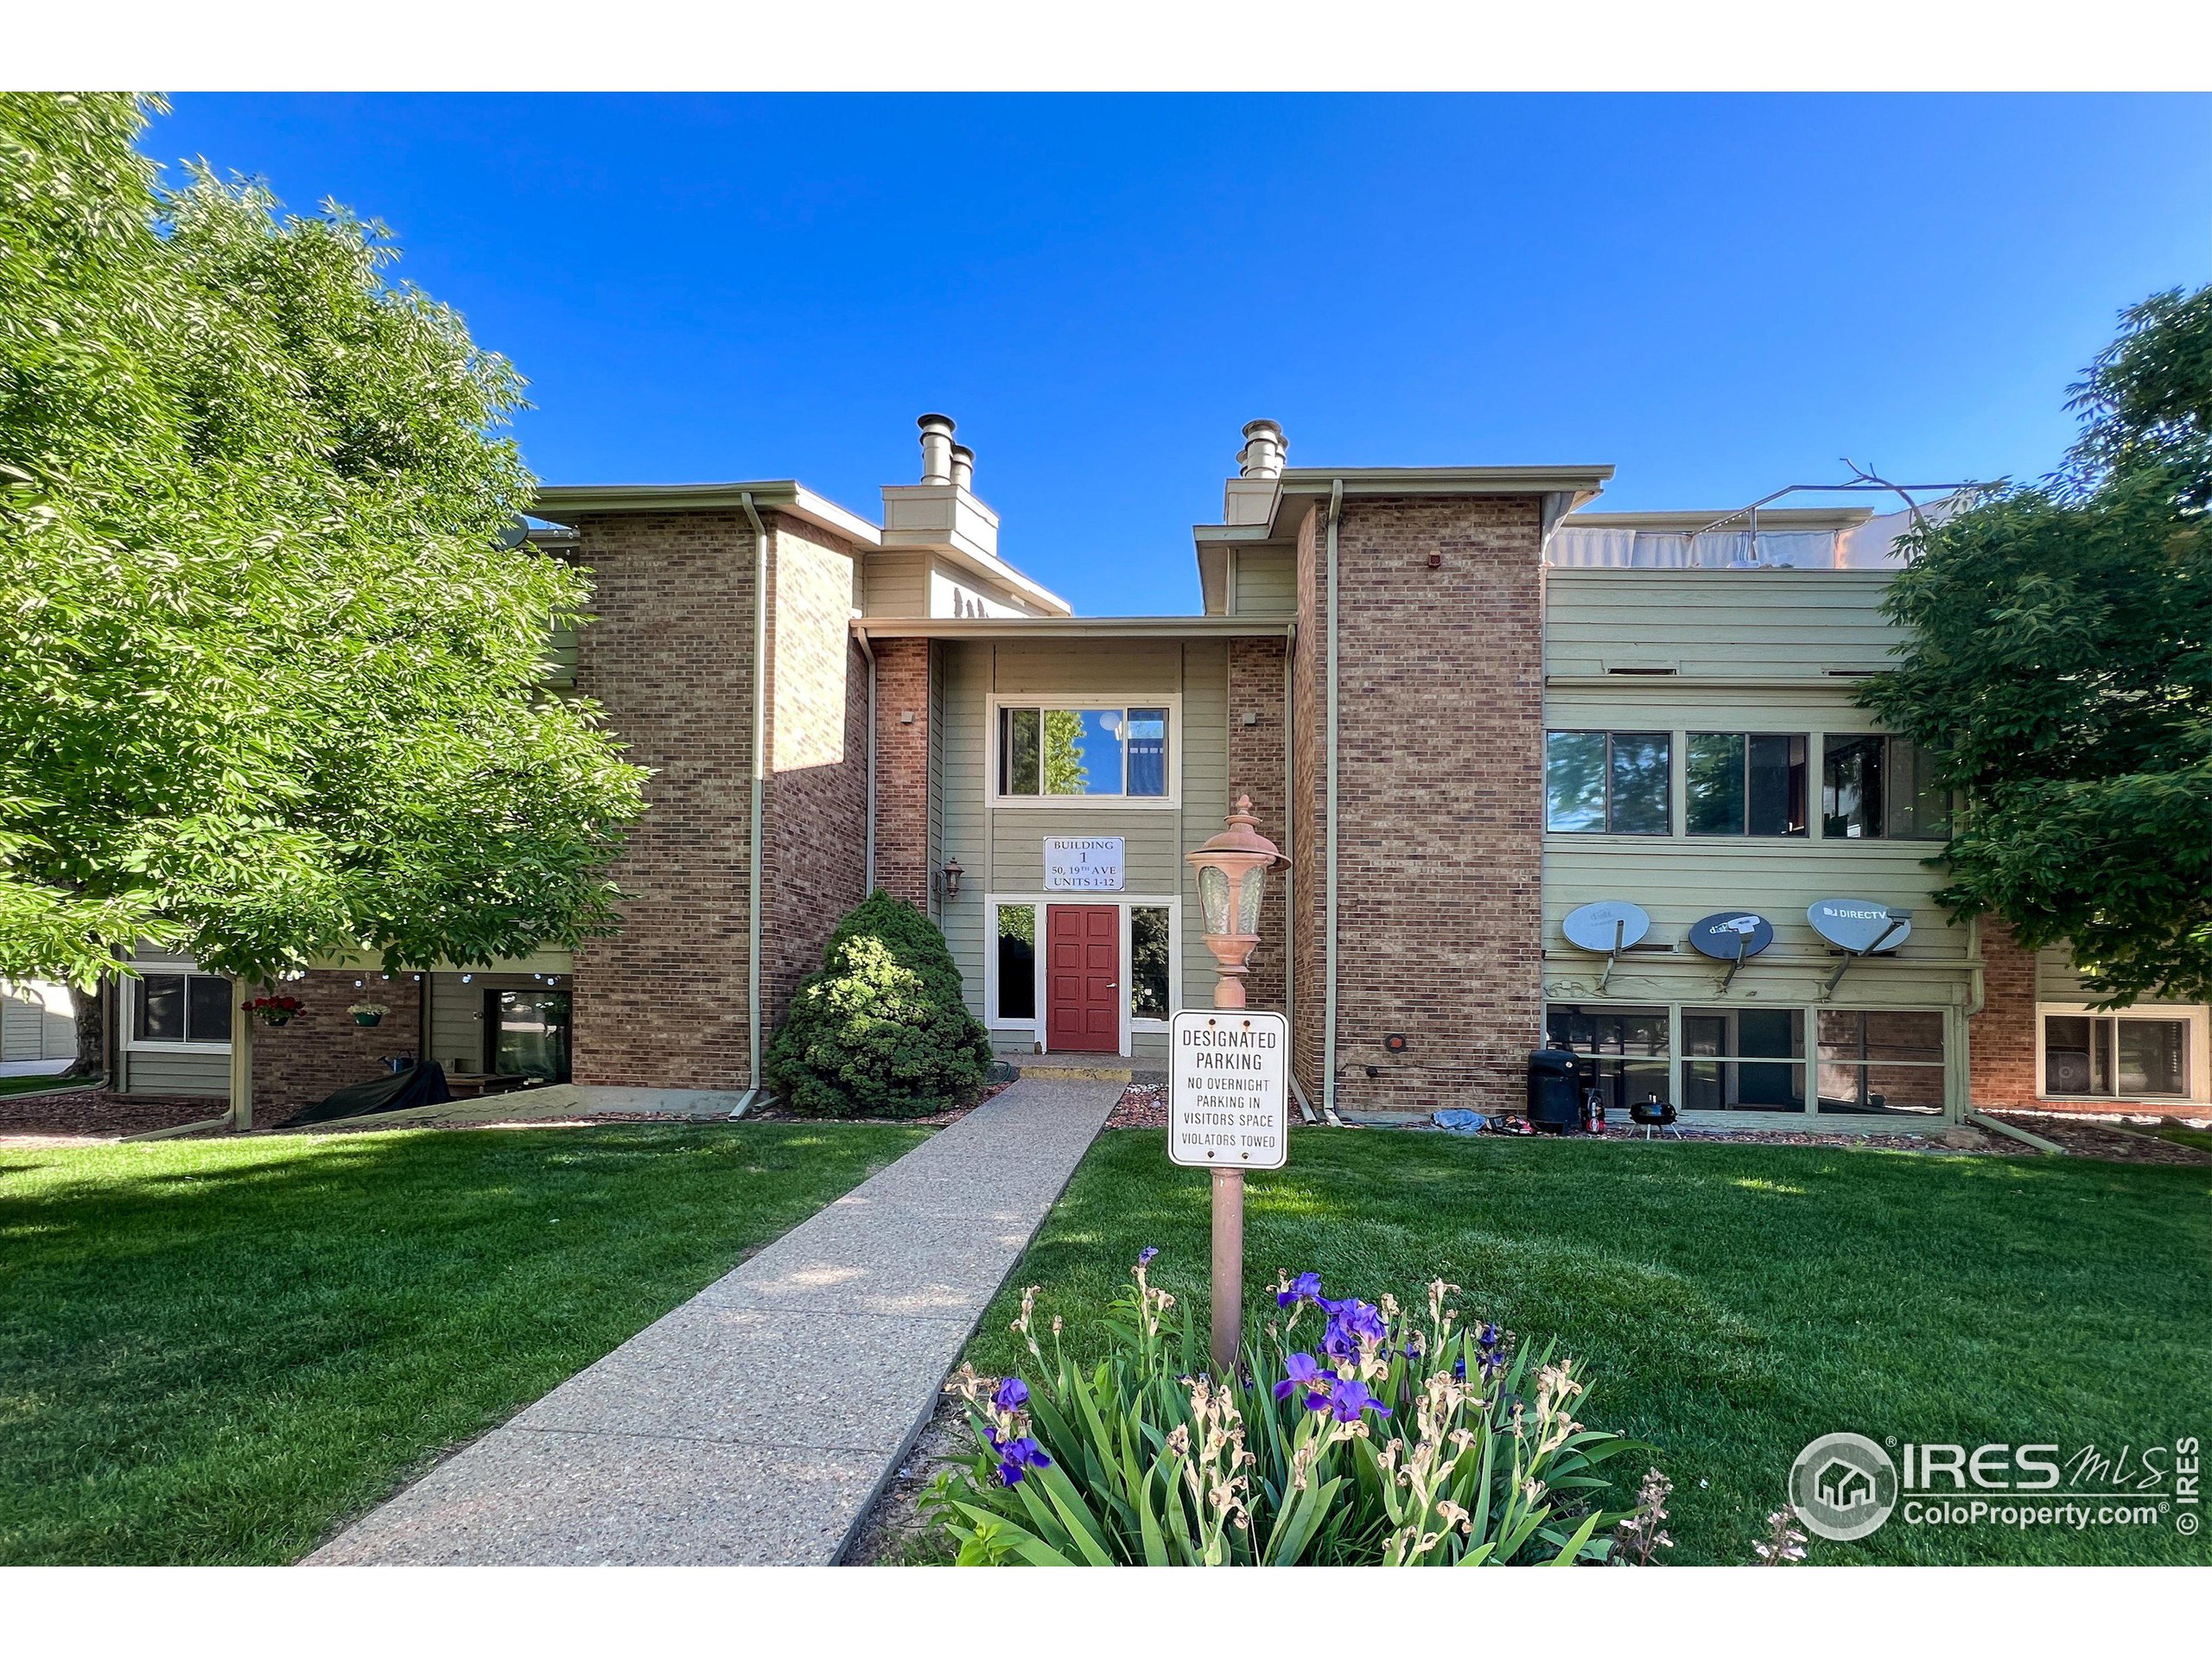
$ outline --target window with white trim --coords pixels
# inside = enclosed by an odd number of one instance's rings
[[[227,1046],[232,1039],[233,989],[229,979],[201,973],[188,963],[142,964],[137,980],[124,982],[131,986],[126,1040],[133,1047],[184,1046]]]
[[[1159,704],[1056,706],[1041,702],[1034,705],[1002,704],[998,710],[997,793],[1002,798],[1093,798],[1165,799],[1173,795],[1169,751],[1170,709]]]
[[[1037,945],[1038,906],[1030,903],[999,904],[995,907],[995,1006],[989,1011],[995,1022],[1028,1023],[1037,1020]]]
[[[2056,1098],[2187,1097],[2190,1094],[2191,1020],[2183,1016],[2050,1014],[2043,1016],[2044,1095]]]

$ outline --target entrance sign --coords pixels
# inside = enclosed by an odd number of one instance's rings
[[[1125,839],[1120,836],[1093,837],[1045,837],[1042,843],[1046,891],[1119,892],[1124,889]]]
[[[1172,1160],[1180,1165],[1230,1170],[1281,1168],[1287,1164],[1289,1123],[1287,1082],[1288,1032],[1287,1018],[1281,1014],[1239,1010],[1184,1010],[1172,1018],[1168,1148]]]

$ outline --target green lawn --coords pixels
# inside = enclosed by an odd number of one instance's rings
[[[65,1084],[54,1074],[35,1074],[0,1077],[0,1096],[35,1093],[65,1088],[93,1086],[90,1082]]]
[[[1450,1139],[1440,1135],[1314,1130],[1294,1136],[1291,1168],[1249,1179],[1247,1259],[1255,1319],[1270,1316],[1274,1269],[1319,1269],[1330,1294],[1410,1297],[1437,1274],[1465,1287],[1465,1304],[1525,1337],[1556,1337],[1595,1384],[1586,1419],[1648,1440],[1673,1482],[1673,1562],[1746,1562],[1799,1449],[1817,1434],[1846,1428],[1899,1441],[2135,1446],[2212,1434],[2212,1169],[1812,1148]],[[1022,1283],[1040,1283],[1039,1325],[1065,1313],[1072,1337],[1085,1333],[1141,1246],[1160,1246],[1153,1277],[1205,1316],[1207,1178],[1166,1164],[1162,1134],[1119,1131],[1101,1138],[982,1326],[969,1357],[987,1372],[1021,1369],[1007,1326]],[[1813,1561],[2207,1561],[2212,1550],[2168,1529],[2066,1533],[1909,1528],[1897,1516],[1859,1545],[1812,1541]]]
[[[2212,1153],[2212,1131],[2174,1126],[2158,1128],[2152,1131],[2157,1137],[2171,1142]]]
[[[925,1137],[926,1131],[885,1126],[780,1125],[397,1133],[29,1151],[0,1147],[0,1562],[267,1563],[296,1560],[342,1518],[381,1499],[433,1452],[493,1426]]]

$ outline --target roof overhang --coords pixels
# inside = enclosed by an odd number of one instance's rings
[[[1071,603],[994,555],[950,542],[924,546],[901,544],[890,550],[922,553],[932,558],[942,559],[988,582],[994,583],[1052,613],[1065,616],[1073,613]]]
[[[854,618],[853,632],[869,639],[908,638],[957,639],[1035,639],[1061,640],[1089,639],[1169,639],[1288,638],[1294,631],[1294,623],[1287,619],[1268,620],[1214,616],[1100,617],[1069,616],[1035,618]]]
[[[589,515],[741,509],[748,494],[757,508],[785,512],[853,543],[872,549],[881,544],[878,525],[789,479],[703,484],[550,486],[541,487],[531,512],[551,522],[566,524]]]
[[[1267,531],[1273,537],[1282,537],[1297,523],[1300,510],[1314,498],[1327,499],[1339,485],[1347,498],[1495,495],[1562,496],[1561,510],[1569,512],[1596,498],[1615,473],[1609,464],[1518,467],[1286,468],[1282,474]]]
[[[1255,547],[1282,547],[1290,544],[1282,538],[1273,537],[1267,524],[1203,524],[1192,526],[1202,591],[1202,607],[1208,614],[1217,614],[1227,609],[1228,569],[1232,550]]]

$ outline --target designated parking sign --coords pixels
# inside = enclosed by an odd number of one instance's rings
[[[1288,1022],[1281,1014],[1229,1009],[1179,1011],[1173,1017],[1169,1099],[1169,1153],[1177,1164],[1217,1169],[1274,1169],[1286,1166],[1289,1122],[1287,1080]]]

